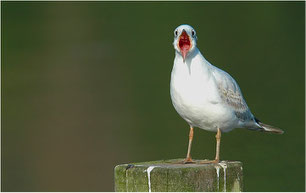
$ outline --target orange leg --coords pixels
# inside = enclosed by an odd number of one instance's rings
[[[221,135],[221,131],[218,127],[218,130],[216,136],[216,153],[215,162],[217,162],[217,164],[220,160],[219,153],[220,155],[220,147]]]
[[[204,164],[209,163],[219,163],[220,159],[219,155],[220,153],[220,148],[221,134],[221,130],[218,128],[216,136],[216,155],[215,160],[205,160],[198,163]]]
[[[192,159],[190,154],[191,150],[192,143],[194,132],[193,133],[193,128],[191,125],[190,130],[189,137],[189,141],[187,155],[186,160],[185,158],[184,163],[193,163],[194,161]]]

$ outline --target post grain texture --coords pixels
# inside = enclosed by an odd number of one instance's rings
[[[137,163],[125,164],[119,165],[115,167],[115,191],[120,192],[199,192],[222,192],[220,191],[236,192],[243,191],[243,172],[242,163],[238,161],[223,161],[219,163],[201,164],[197,162],[192,164],[185,164],[177,163],[183,159],[177,159],[173,160],[166,160]]]

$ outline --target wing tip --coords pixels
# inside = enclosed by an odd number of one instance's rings
[[[272,133],[279,134],[283,134],[284,132],[282,129],[269,125],[263,123],[256,118],[255,119],[255,120],[258,125],[261,129],[261,131]]]

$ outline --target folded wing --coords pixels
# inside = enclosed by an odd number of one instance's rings
[[[216,67],[212,66],[212,70],[217,84],[219,93],[222,101],[225,105],[229,106],[234,112],[236,116],[239,120],[243,122],[247,122],[251,120],[254,120],[254,117],[250,111],[243,97],[240,89],[238,85],[234,79],[226,72]]]

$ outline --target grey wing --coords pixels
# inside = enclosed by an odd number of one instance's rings
[[[254,119],[254,117],[250,111],[243,97],[240,89],[238,85],[234,79],[226,72],[219,69],[213,66],[213,72],[218,88],[218,89],[222,102],[226,105],[232,108],[233,111],[238,119],[243,122],[246,122]]]

